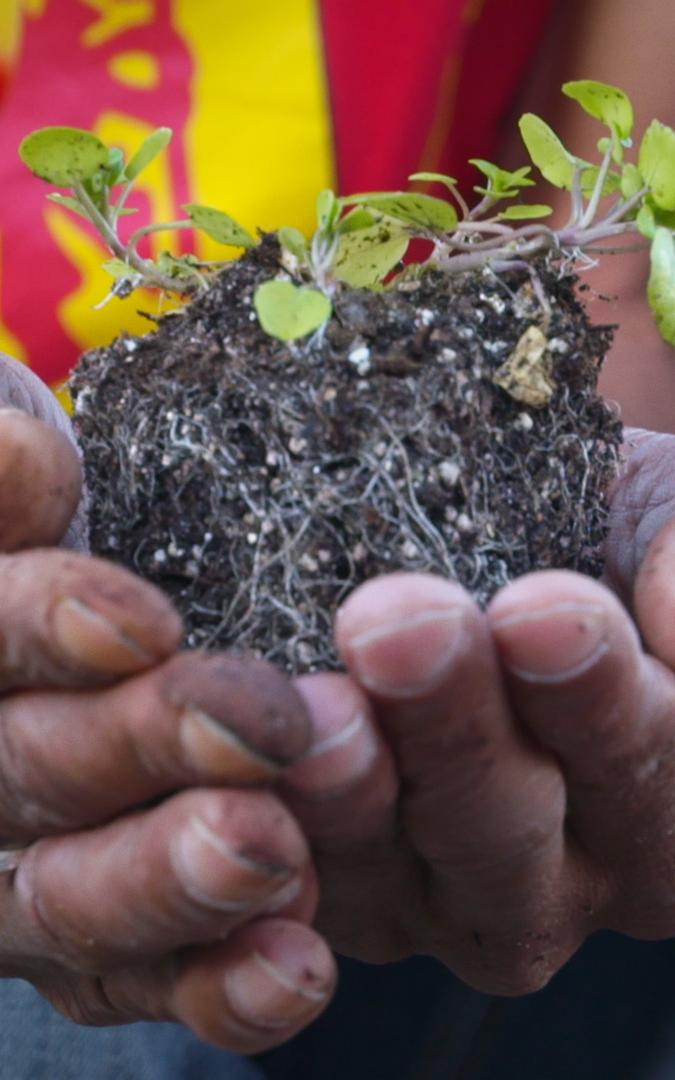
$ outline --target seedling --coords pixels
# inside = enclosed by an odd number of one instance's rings
[[[485,179],[473,189],[480,198],[472,208],[465,202],[453,177],[428,172],[413,174],[409,179],[445,186],[448,199],[414,192],[368,192],[339,198],[330,190],[321,191],[317,201],[317,227],[310,242],[296,228],[284,227],[276,234],[284,252],[286,280],[263,283],[256,292],[255,307],[264,330],[284,342],[302,338],[322,327],[331,315],[333,297],[341,284],[380,289],[408,274],[434,268],[450,275],[489,267],[495,273],[527,267],[543,306],[546,302],[535,265],[542,258],[566,271],[593,263],[599,255],[650,246],[651,266],[647,297],[663,338],[675,345],[675,130],[654,119],[641,138],[634,162],[625,157],[632,145],[633,107],[627,94],[616,87],[590,80],[567,82],[562,91],[603,124],[607,132],[598,140],[599,163],[591,163],[572,154],[544,120],[529,112],[518,123],[531,163],[511,172],[480,158],[471,161]],[[172,133],[165,127],[154,132],[127,164],[119,148],[108,148],[91,132],[66,127],[45,128],[28,136],[19,147],[22,159],[40,178],[68,190],[67,194],[52,193],[47,197],[92,221],[114,257],[104,266],[116,280],[113,293],[127,293],[140,283],[188,295],[204,287],[222,263],[202,263],[193,256],[162,254],[156,261],[139,255],[138,242],[152,232],[197,228],[226,246],[249,249],[258,242],[230,216],[215,208],[186,204],[187,219],[139,228],[124,243],[118,229],[120,218],[134,211],[126,205],[138,175],[166,148]],[[533,185],[532,164],[552,186],[569,191],[568,221],[554,228],[546,223],[552,207],[521,201],[524,190]],[[431,240],[431,253],[422,265],[406,271],[401,264],[412,239]]]

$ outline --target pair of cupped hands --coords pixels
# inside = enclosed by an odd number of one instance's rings
[[[605,584],[563,570],[530,574],[502,590],[484,613],[457,584],[425,574],[394,574],[367,582],[348,599],[335,621],[336,642],[346,670],[289,679],[261,661],[232,655],[180,652],[181,622],[161,592],[122,569],[84,554],[80,467],[65,420],[37,378],[5,358],[0,371],[0,846],[23,848],[5,856],[0,882],[0,976],[26,978],[64,1015],[89,1025],[172,1018],[220,1047],[248,1054],[275,1046],[308,1024],[328,1003],[336,981],[332,949],[378,964],[421,953],[437,957],[475,988],[499,994],[522,994],[542,987],[593,930],[607,926],[644,939],[675,935],[675,437],[633,432],[628,437],[626,465],[614,492]]]

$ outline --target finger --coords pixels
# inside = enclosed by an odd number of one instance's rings
[[[101,560],[62,551],[44,549],[0,557],[0,690],[31,686],[37,687],[97,685],[145,669],[175,650],[181,635],[180,620],[167,599],[158,590],[124,570]]]
[[[0,945],[0,965],[54,961],[80,972],[100,972],[162,954],[181,946],[225,938],[235,927],[259,914],[287,910],[304,921],[311,919],[317,898],[307,845],[297,824],[279,801],[270,792],[203,789],[181,793],[154,808],[95,829],[36,842],[23,855],[14,875],[5,875],[0,883],[2,891],[3,930]]]
[[[181,955],[156,963],[112,973],[100,979],[57,979],[37,987],[65,1015],[79,1023],[99,1026],[146,1020],[170,1020],[184,1023],[200,1038],[223,1049],[242,1054],[260,1053],[282,1043],[315,1019],[330,1001],[336,982],[335,962],[325,943],[310,927],[285,919],[264,917],[234,932],[227,942],[187,950]]]
[[[639,627],[650,651],[671,669],[675,669],[675,519],[658,532],[648,549],[637,576],[634,592],[634,607]]]
[[[351,674],[378,702],[377,715],[391,744],[401,772],[404,822],[418,852],[431,864],[434,901],[445,925],[458,929],[441,948],[464,978],[483,984],[499,990],[499,972],[505,970],[531,988],[545,981],[559,959],[543,948],[538,970],[512,973],[512,957],[519,931],[535,932],[548,923],[550,900],[565,869],[562,835],[566,799],[561,774],[551,755],[538,749],[516,728],[505,694],[486,619],[464,591],[452,583],[422,574],[395,574],[364,585],[347,602],[337,624],[338,645]],[[575,930],[563,928],[555,945],[565,954],[577,940]],[[491,984],[486,973],[491,967],[495,978]]]
[[[66,436],[44,422],[15,409],[0,408],[0,551],[11,552],[24,548],[55,545],[63,538],[78,506],[82,484],[81,466],[74,445]]]
[[[375,722],[370,704],[364,693],[348,676],[333,673],[300,677],[295,683],[311,718],[312,741],[304,755],[284,774],[281,790],[317,850],[324,851],[348,850],[352,853],[372,843],[392,839],[397,830],[396,805],[398,785],[393,757]]]
[[[9,696],[0,705],[0,834],[21,841],[106,821],[120,813],[185,786],[212,784],[248,784],[273,781],[308,749],[311,735],[310,718],[293,684],[270,665],[250,657],[184,653],[144,673],[103,691],[26,692]]]
[[[565,773],[569,806],[569,826],[586,851],[591,854],[605,881],[599,881],[595,906],[601,906],[613,879],[637,876],[654,897],[654,875],[675,874],[675,854],[671,838],[675,825],[675,806],[671,794],[675,780],[675,761],[672,750],[675,720],[675,681],[666,668],[642,653],[633,624],[614,596],[600,584],[571,572],[555,571],[526,576],[502,591],[492,603],[489,614],[502,662],[508,671],[513,707],[538,740],[557,755]],[[645,920],[654,914],[643,906]],[[671,905],[669,884],[667,906]]]
[[[505,844],[519,851],[535,820],[538,836],[544,815],[546,833],[557,831],[563,810],[560,775],[548,755],[538,755],[516,730],[502,689],[501,680],[486,621],[467,594],[455,584],[426,574],[394,574],[360,587],[345,605],[337,623],[337,644],[353,677],[379,701],[378,716],[392,743],[406,789],[407,815],[421,852],[433,862],[454,861],[461,851],[462,861],[490,862],[491,851],[502,860]],[[452,804],[453,827],[448,830],[449,800]]]

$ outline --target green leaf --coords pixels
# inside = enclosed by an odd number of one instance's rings
[[[90,220],[89,216],[77,199],[57,193],[52,192],[46,196],[48,200],[68,209],[80,216],[86,220]]]
[[[431,183],[439,183],[443,185],[453,194],[458,182],[455,178],[440,173],[423,171],[412,174],[407,179],[411,181],[417,181]]]
[[[108,162],[105,170],[107,186],[112,187],[124,179],[125,161],[123,152],[120,148],[114,147],[109,149],[108,156]]]
[[[405,254],[411,237],[399,226],[381,222],[369,229],[363,229],[341,236],[335,267],[335,274],[337,278],[354,287],[373,287],[379,285],[399,263]]]
[[[366,209],[362,207],[356,207],[342,218],[338,224],[337,231],[341,234],[345,234],[353,232],[360,229],[368,228],[376,224],[376,217]]]
[[[498,215],[500,219],[509,220],[524,220],[545,217],[550,215],[553,211],[551,207],[544,204],[519,204],[510,206]]]
[[[612,129],[620,140],[629,140],[632,131],[634,120],[633,109],[630,99],[622,90],[612,85],[590,80],[578,80],[564,83],[561,91],[568,97],[577,101],[587,113],[603,122]]]
[[[662,226],[656,230],[651,247],[651,270],[647,290],[648,300],[654,314],[662,337],[672,345],[675,345],[675,242],[670,231]]]
[[[638,168],[633,163],[626,163],[623,167],[621,174],[620,185],[621,193],[625,199],[629,199],[639,191],[644,185],[643,179]]]
[[[665,210],[675,210],[675,131],[657,120],[653,120],[644,134],[639,151],[639,170],[648,185],[655,204]]]
[[[572,188],[576,166],[588,166],[588,163],[579,160],[567,151],[558,137],[544,120],[532,113],[526,113],[520,118],[519,125],[521,135],[532,160],[535,165],[546,179],[555,186],[568,190]]]
[[[125,175],[127,181],[133,181],[169,144],[173,135],[172,129],[165,127],[160,127],[151,133],[144,141],[126,166]]]
[[[333,228],[338,218],[340,211],[340,204],[334,192],[330,189],[324,189],[319,194],[317,198],[317,217],[318,229],[322,232],[330,232]]]
[[[595,186],[600,170],[598,166],[590,166],[583,169],[580,179],[581,189],[583,193],[589,195]],[[620,187],[620,174],[610,171],[606,174],[603,186],[602,195],[605,196],[612,194],[618,191]]]
[[[279,242],[289,253],[300,260],[304,260],[307,254],[308,246],[307,240],[303,233],[298,229],[294,227],[281,227],[277,234]]]
[[[238,247],[251,248],[256,246],[256,241],[246,229],[225,213],[217,209],[199,204],[190,203],[183,205],[183,208],[195,225],[213,239],[221,244]]]
[[[70,196],[66,196],[55,192],[51,192],[45,197],[50,201],[71,211],[77,214],[86,220],[90,220],[89,215],[77,199]],[[120,213],[120,216],[129,216],[138,213],[138,208],[124,207]]]
[[[341,200],[343,206],[356,204],[402,222],[406,225],[437,233],[447,232],[456,226],[458,217],[454,207],[448,202],[426,194],[406,192],[374,192],[348,196]]]
[[[473,189],[484,195],[489,195],[496,199],[517,196],[521,187],[534,186],[535,181],[530,178],[531,166],[525,166],[513,171],[505,170],[494,164],[483,159],[470,159],[469,163],[472,164],[488,178],[489,183],[487,188],[477,186]]]
[[[653,209],[648,205],[644,204],[640,209],[637,214],[635,219],[638,230],[647,239],[652,240],[655,235],[657,226]]]
[[[283,341],[291,341],[305,336],[321,327],[331,315],[332,309],[331,301],[321,292],[315,289],[299,287],[288,281],[266,281],[257,288],[254,297],[254,304],[261,326],[266,333]]]
[[[134,271],[132,267],[121,259],[113,258],[102,263],[102,268],[116,280],[127,278],[133,275]]]
[[[108,163],[108,149],[92,132],[72,127],[55,126],[43,128],[28,135],[20,144],[19,153],[22,160],[36,176],[60,187],[71,187],[92,177]]]

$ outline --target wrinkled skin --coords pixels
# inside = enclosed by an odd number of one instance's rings
[[[269,669],[224,658],[169,657],[179,634],[175,616],[154,590],[102,562],[61,552],[23,552],[0,563],[13,620],[0,627],[15,672],[23,665],[42,692],[18,691],[10,670],[0,717],[0,828],[7,837],[31,842],[15,873],[0,878],[0,903],[5,914],[0,942],[0,971],[30,978],[65,1014],[86,1022],[112,1023],[140,1017],[173,1017],[222,1047],[251,1052],[282,1041],[316,1016],[330,996],[335,973],[323,941],[308,927],[316,896],[306,836],[320,883],[319,928],[335,949],[379,962],[422,952],[433,954],[482,991],[523,993],[543,986],[592,930],[605,925],[645,939],[675,934],[675,756],[675,437],[641,434],[633,437],[626,469],[614,492],[606,585],[558,570],[529,575],[504,589],[483,614],[457,585],[425,575],[390,575],[365,584],[349,598],[335,629],[348,673],[305,676],[293,687]],[[51,689],[65,663],[47,600],[65,573],[89,584],[66,611],[65,636],[79,657],[66,668],[70,686],[86,686],[86,693]],[[265,721],[273,702],[282,713],[274,740]],[[100,635],[112,624],[120,630],[113,649]],[[106,618],[82,622],[82,604]],[[0,448],[7,437],[7,416],[0,416]],[[241,790],[233,785],[262,782],[265,789]],[[99,669],[112,656],[116,670]]]

